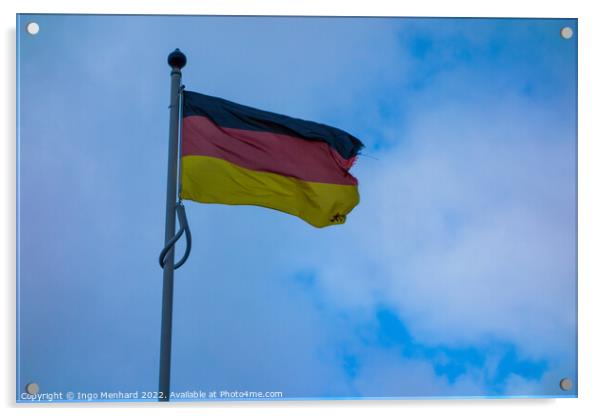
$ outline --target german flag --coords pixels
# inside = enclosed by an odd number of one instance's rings
[[[200,202],[239,205],[253,205],[271,208],[297,216],[316,227],[345,223],[346,215],[359,203],[358,181],[348,172],[363,145],[357,138],[337,128],[256,109],[218,98],[184,90],[183,101],[183,115],[181,135],[181,198]]]

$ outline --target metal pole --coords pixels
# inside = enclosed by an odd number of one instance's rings
[[[168,63],[172,69],[171,74],[170,114],[169,131],[169,142],[167,180],[165,239],[166,245],[175,233],[177,193],[178,141],[179,117],[179,98],[181,83],[181,69],[186,65],[186,56],[177,49],[168,55]],[[175,246],[167,256],[163,272],[163,287],[161,333],[160,357],[159,392],[159,401],[169,401],[170,389],[171,352],[172,331],[174,256]]]

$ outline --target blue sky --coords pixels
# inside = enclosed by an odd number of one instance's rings
[[[576,39],[561,39],[559,29],[568,25],[577,33],[576,20],[467,19],[174,17],[24,15],[18,18],[19,112],[19,253],[18,392],[26,382],[36,381],[43,392],[155,391],[157,387],[162,273],[156,261],[163,241],[169,86],[167,54],[177,46],[189,56],[182,78],[187,88],[256,107],[337,126],[359,137],[367,146],[353,171],[360,182],[361,202],[343,226],[316,230],[297,218],[267,209],[185,203],[193,236],[193,254],[175,279],[172,389],[283,391],[285,398],[353,397],[530,396],[572,396],[577,388],[562,393],[557,384],[562,377],[576,377]],[[23,26],[32,19],[41,24],[38,36],[28,36]]]

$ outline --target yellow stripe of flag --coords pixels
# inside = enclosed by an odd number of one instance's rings
[[[182,198],[199,202],[235,205],[254,205],[271,208],[297,216],[316,227],[322,227],[345,222],[346,215],[360,202],[357,186],[311,182],[273,173],[247,169],[219,158],[205,156],[189,155],[182,158]]]

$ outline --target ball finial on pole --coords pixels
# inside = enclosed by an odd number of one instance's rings
[[[176,48],[174,51],[169,54],[168,58],[168,62],[169,66],[173,69],[179,69],[183,68],[186,64],[187,60],[186,55],[182,53],[179,49],[180,48]]]

